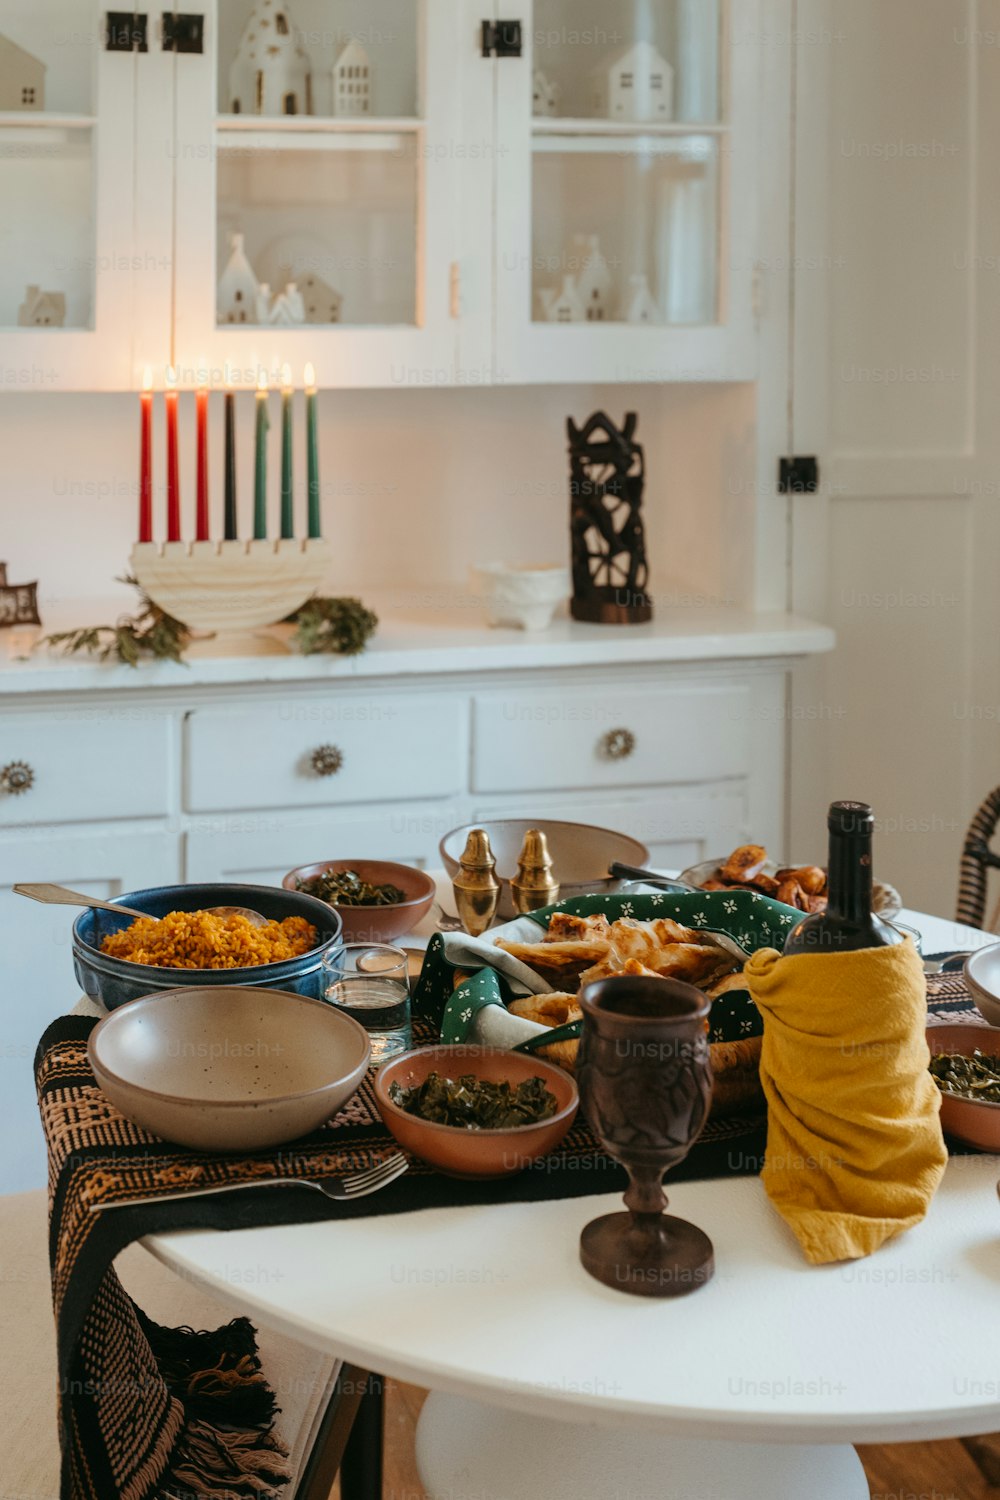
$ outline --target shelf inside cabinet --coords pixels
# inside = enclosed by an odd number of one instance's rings
[[[83,130],[91,128],[96,122],[96,116],[80,114],[65,114],[54,112],[31,112],[23,110],[0,112],[0,129],[23,131],[34,133],[50,130]]]
[[[687,130],[650,130],[645,127],[631,127],[626,131],[615,131],[605,122],[597,122],[600,128],[579,133],[541,131],[533,132],[532,147],[533,154],[610,154],[622,157],[671,157],[690,163],[709,162],[714,157],[715,141],[722,132],[716,129],[709,133]]]
[[[221,134],[233,134],[238,136],[271,137],[277,149],[287,137],[298,138],[294,143],[300,145],[304,136],[317,136],[325,147],[332,143],[329,138],[345,138],[337,143],[349,148],[352,144],[351,137],[370,135],[396,135],[417,133],[424,124],[417,116],[387,117],[364,116],[342,119],[318,116],[268,116],[224,114],[216,118],[216,129]]]

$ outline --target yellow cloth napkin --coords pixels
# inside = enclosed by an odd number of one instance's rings
[[[904,944],[849,953],[784,956],[769,948],[756,952],[744,966],[750,993],[765,1019],[760,1072],[768,1107],[767,1145],[762,1180],[771,1200],[795,1234],[808,1260],[815,1264],[863,1257],[923,1218],[948,1161],[939,1121],[940,1094],[928,1071],[929,1052],[926,1042],[926,988],[922,964],[909,938]]]

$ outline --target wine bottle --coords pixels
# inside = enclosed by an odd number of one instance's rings
[[[831,804],[828,815],[829,855],[826,911],[806,916],[793,927],[783,948],[786,955],[844,952],[897,944],[904,941],[903,934],[872,912],[872,840],[874,821],[872,810],[868,804],[852,801],[839,801]]]

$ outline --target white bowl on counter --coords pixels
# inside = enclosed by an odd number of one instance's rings
[[[509,626],[533,631],[544,630],[549,626],[559,605],[568,598],[571,590],[570,569],[563,565],[513,565],[493,561],[472,570],[471,586],[482,599],[488,622],[492,626]]]

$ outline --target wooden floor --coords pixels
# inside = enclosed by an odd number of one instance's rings
[[[862,1447],[858,1449],[866,1471],[873,1500],[999,1500],[1000,1488],[988,1484],[961,1442],[953,1441]],[[426,1500],[413,1461],[413,1432],[426,1392],[416,1387],[389,1381],[387,1385],[385,1447],[384,1500]],[[339,1486],[335,1486],[331,1500],[339,1500]],[[813,1497],[813,1500],[835,1500],[835,1497]]]

